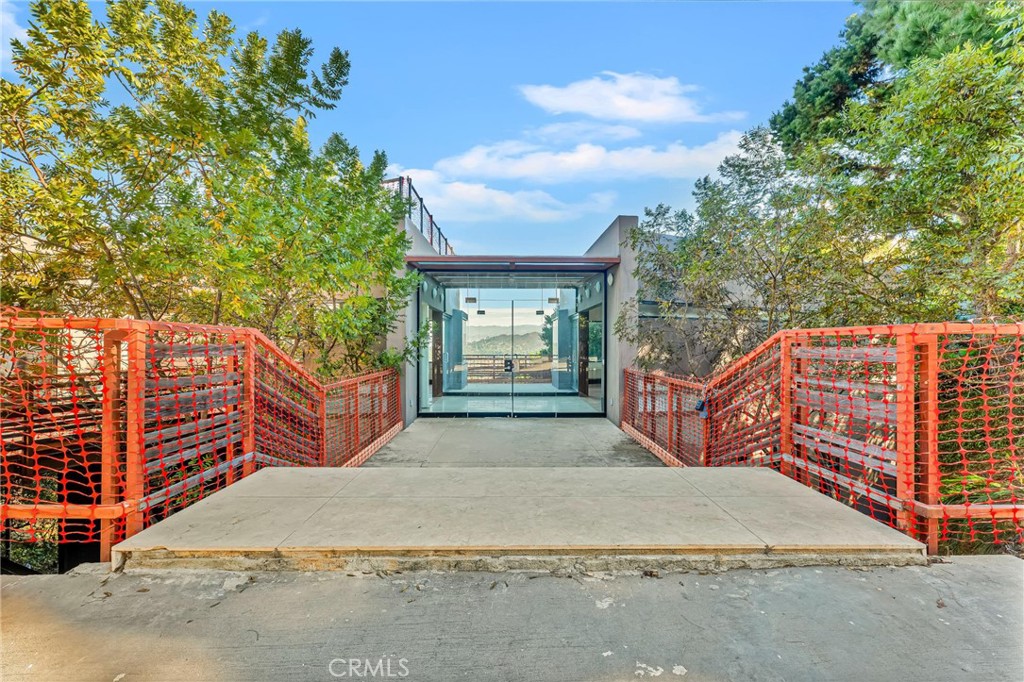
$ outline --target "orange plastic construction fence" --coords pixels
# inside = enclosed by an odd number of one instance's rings
[[[928,544],[929,551],[979,552],[996,545],[1020,546],[1024,538],[1024,325],[950,323],[784,331],[775,335],[757,349],[703,381],[625,370],[622,428],[671,466],[769,466]]]
[[[324,385],[257,331],[251,329],[126,320],[50,317],[9,308],[0,312],[0,453],[2,480],[0,515],[5,541],[99,542],[104,559],[114,543],[264,466],[357,466],[402,429],[399,374],[391,369]]]

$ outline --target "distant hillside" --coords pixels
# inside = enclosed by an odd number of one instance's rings
[[[510,353],[513,344],[511,335],[505,333],[475,340],[466,344],[465,353],[469,355],[502,355]],[[534,354],[544,348],[539,331],[515,335],[514,342],[514,349],[516,354]]]
[[[467,343],[471,343],[504,335],[508,337],[511,330],[509,325],[481,325],[471,324],[474,320],[471,318],[470,323],[466,325],[466,339]],[[516,324],[516,336],[518,337],[520,334],[539,333],[541,329],[540,325],[521,324]]]

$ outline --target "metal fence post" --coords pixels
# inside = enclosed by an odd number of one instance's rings
[[[678,411],[676,403],[677,397],[672,383],[667,382],[666,389],[666,406],[667,428],[666,441],[668,452],[678,459],[675,444],[675,422]]]
[[[649,433],[650,429],[649,418],[648,390],[649,384],[649,376],[645,374],[641,378],[641,388],[640,413],[638,422],[642,431]]]
[[[361,383],[360,381],[353,382],[354,396],[354,447],[353,456],[357,455],[361,450],[362,445],[360,419],[360,405]]]
[[[238,413],[240,409],[239,405],[230,404],[225,406],[225,413],[227,418],[225,424],[225,437],[226,441],[225,452],[225,459],[228,463],[228,467],[225,473],[225,481],[229,485],[235,481],[235,468],[234,461],[239,453],[239,444],[232,441],[232,427],[231,422],[234,415]],[[234,353],[225,358],[225,372],[227,376],[237,375],[239,370],[238,347],[239,337],[232,335],[228,338],[235,349]],[[226,376],[225,381],[225,390],[230,385],[230,381]],[[244,429],[244,421],[240,420],[238,426]],[[242,351],[244,355],[244,342],[243,340]]]
[[[394,384],[394,398],[397,408],[396,416],[397,420],[397,423],[401,423],[404,429],[404,405],[402,401],[402,371],[396,369],[393,376]]]
[[[144,521],[143,514],[137,507],[144,494],[144,431],[146,400],[145,382],[146,368],[147,330],[136,328],[127,333],[128,368],[126,386],[127,398],[126,409],[125,478],[125,502],[130,505],[126,520],[126,537],[130,537],[142,530]]]
[[[373,381],[377,397],[378,429],[377,437],[382,436],[386,429],[385,401],[384,388],[384,377],[383,375]]]
[[[781,453],[783,457],[780,461],[780,472],[791,478],[795,477],[793,463],[785,460],[785,456],[793,457],[793,419],[792,396],[793,376],[792,353],[792,343],[789,333],[784,333],[781,337],[780,359],[781,365],[780,396],[780,425]]]
[[[896,380],[897,384],[897,418],[896,431],[897,437],[896,484],[896,497],[903,507],[897,514],[897,523],[899,528],[912,535],[916,534],[913,527],[911,510],[915,496],[915,370],[916,366],[912,332],[898,331],[897,336]]]
[[[326,386],[321,385],[319,389],[319,407],[318,414],[320,425],[320,467],[327,467],[327,393]]]
[[[122,401],[121,354],[121,342],[126,334],[119,330],[107,330],[103,336],[102,379],[103,385],[101,443],[101,482],[100,505],[114,505],[119,501],[120,489],[118,478],[121,445],[125,434],[121,432]],[[114,537],[114,520],[104,518],[100,523],[100,560],[104,562],[110,561],[110,552]]]
[[[700,466],[704,467],[708,466],[708,455],[711,449],[713,443],[714,433],[712,426],[712,420],[717,411],[717,407],[709,391],[705,389],[703,400],[705,400],[705,409],[707,412],[706,418],[701,419],[701,435],[702,443],[700,455]]]
[[[245,407],[243,434],[243,456],[248,457],[243,464],[242,474],[243,478],[254,472],[256,447],[255,436],[255,369],[256,355],[255,340],[251,332],[245,335],[244,371],[243,380],[243,403]]]
[[[792,475],[794,479],[810,487],[815,487],[809,467],[809,453],[806,446],[796,444],[792,437],[796,426],[804,426],[809,424],[809,409],[805,405],[795,405],[793,398],[796,385],[801,378],[807,376],[807,371],[811,365],[811,360],[805,358],[793,357],[795,349],[799,349],[805,346],[814,347],[807,336],[799,341],[794,333],[789,344],[790,362],[790,384],[788,390],[790,403],[789,410],[791,422],[788,429],[793,465]],[[801,460],[799,465],[795,464],[797,459]]]
[[[917,397],[918,441],[918,472],[922,479],[923,501],[927,504],[938,504],[940,500],[940,475],[938,454],[939,414],[938,394],[939,372],[938,339],[935,334],[920,336],[916,344],[920,352],[917,374],[919,380]],[[936,554],[938,550],[939,531],[937,518],[928,518],[924,529],[925,539],[929,554]]]

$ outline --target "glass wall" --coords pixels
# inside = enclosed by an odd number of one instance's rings
[[[419,410],[421,414],[526,416],[595,415],[604,414],[604,273],[594,273],[538,277],[465,275],[454,276],[438,274],[426,277],[420,295],[419,324],[427,339],[419,353]]]

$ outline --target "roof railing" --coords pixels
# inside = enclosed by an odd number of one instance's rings
[[[454,249],[449,241],[435,221],[433,216],[426,207],[424,201],[413,185],[411,178],[405,175],[383,181],[385,186],[395,191],[409,202],[407,217],[419,230],[439,255],[455,255]]]

